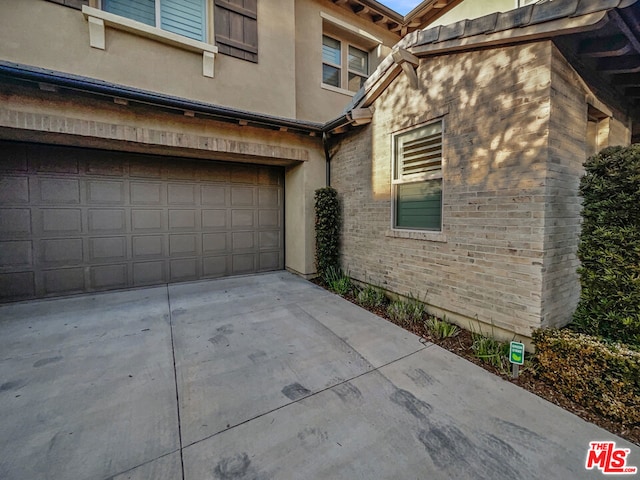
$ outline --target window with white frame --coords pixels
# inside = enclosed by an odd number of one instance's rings
[[[349,44],[348,51],[348,89],[352,91],[357,91],[361,88],[368,76],[368,53]]]
[[[322,81],[323,85],[349,90],[355,92],[359,90],[369,74],[369,61],[368,52],[349,44],[346,42],[327,35],[323,35],[322,52]]]
[[[102,0],[102,10],[127,18],[199,41],[206,42],[206,0]]]
[[[440,231],[442,227],[442,186],[443,182],[442,165],[442,147],[443,121],[438,121],[393,136],[393,173],[392,177],[393,203],[393,227],[399,229]]]
[[[323,61],[322,81],[324,84],[339,88],[341,85],[341,42],[329,36],[323,35],[322,55]]]

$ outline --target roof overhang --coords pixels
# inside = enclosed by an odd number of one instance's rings
[[[433,22],[459,4],[464,0],[424,0],[416,7],[406,15],[404,16],[375,0],[330,0],[335,4],[343,7],[349,10],[353,13],[395,33],[402,37],[408,34],[424,27]]]
[[[587,75],[597,84],[610,84],[620,87],[613,95],[631,96],[634,100],[633,104],[640,104],[640,0],[557,0],[538,3],[503,13],[496,13],[475,19],[413,32],[401,40],[365,83],[344,112],[347,113],[353,109],[370,107],[386,89],[408,66],[401,61],[407,54],[420,58],[552,39],[582,76]]]
[[[254,112],[236,109],[144,90],[103,81],[96,79],[12,62],[0,61],[0,81],[34,85],[42,90],[54,92],[73,91],[109,99],[123,105],[134,104],[142,104],[177,112],[190,117],[200,117],[247,126],[251,126],[314,136],[321,136],[324,124],[285,118]]]

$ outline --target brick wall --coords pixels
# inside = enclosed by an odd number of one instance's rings
[[[332,163],[332,183],[340,193],[344,208],[343,265],[357,279],[380,285],[389,290],[404,295],[411,293],[425,299],[439,313],[446,313],[467,328],[474,318],[501,331],[530,336],[531,328],[541,325],[545,207],[548,191],[545,184],[549,142],[551,42],[533,44],[423,59],[418,70],[421,88],[413,91],[402,74],[376,102],[373,122],[368,126],[342,136]],[[391,230],[391,189],[390,182],[392,133],[437,118],[444,119],[443,156],[443,229],[441,233],[402,232]]]
[[[549,162],[547,171],[545,221],[545,246],[542,299],[542,326],[563,326],[570,321],[579,299],[580,287],[577,271],[579,261],[576,254],[581,228],[581,200],[578,193],[580,178],[584,172],[583,164],[587,156],[587,100],[593,95],[557,48],[553,47],[551,62],[551,111],[549,123]],[[610,145],[629,145],[631,136],[628,118],[610,105],[606,105],[607,110],[612,110],[613,117],[602,120],[603,126],[598,144],[601,148]]]

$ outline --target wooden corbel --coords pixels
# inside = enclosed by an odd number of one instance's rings
[[[364,125],[370,123],[373,117],[373,110],[371,107],[355,108],[349,112],[348,116],[351,122],[351,125],[356,126]]]
[[[419,83],[416,70],[419,65],[419,59],[414,55],[405,49],[400,48],[392,51],[392,57],[395,63],[400,66],[406,75],[412,88],[417,90],[419,87]]]

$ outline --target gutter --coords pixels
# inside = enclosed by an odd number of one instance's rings
[[[241,122],[255,126],[274,129],[283,129],[314,136],[323,133],[323,124],[319,123],[285,118],[220,106],[216,105],[148,91],[91,78],[10,62],[0,61],[0,77],[20,80],[115,98],[123,99],[154,106],[159,106],[189,112],[198,113],[226,121]]]
[[[326,164],[326,185],[331,186],[331,157],[329,149],[329,138],[331,133],[340,133],[345,131],[351,126],[360,126],[370,122],[373,114],[372,108],[355,108],[324,124],[273,116],[206,103],[120,85],[92,78],[6,61],[0,61],[0,78],[30,82],[39,84],[41,89],[55,91],[60,88],[107,97],[127,102],[132,101],[137,103],[177,110],[191,115],[200,114],[220,120],[258,127],[288,131],[311,136],[322,136],[322,141]]]

